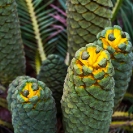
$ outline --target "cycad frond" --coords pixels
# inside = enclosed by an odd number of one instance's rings
[[[56,20],[56,24],[55,22],[52,26],[52,28],[56,31],[52,33],[50,37],[51,38],[51,42],[52,41],[55,43],[56,49],[54,52],[54,54],[60,55],[60,56],[64,58],[66,57],[67,49],[67,38],[66,25],[67,27],[66,20],[66,16],[65,9],[63,9],[59,6],[58,8],[56,5],[51,4],[51,7],[55,9],[57,11],[53,14],[50,15]],[[64,2],[66,1],[61,1]]]
[[[64,10],[65,9],[66,11],[66,0],[59,0],[60,3]]]
[[[18,6],[18,12],[20,20],[21,25],[22,35],[23,41],[25,45],[26,56],[28,57],[30,61],[32,66],[37,69],[36,70],[37,74],[39,70],[39,66],[35,66],[37,61],[41,66],[41,62],[50,54],[56,54],[60,55],[64,58],[65,58],[67,50],[67,45],[66,26],[63,25],[59,20],[55,18],[55,16],[58,17],[60,16],[61,19],[60,20],[65,20],[65,17],[57,10],[60,8],[51,8],[50,5],[52,5],[53,1],[53,0],[47,1],[49,2],[45,2],[42,0],[19,0],[18,2],[17,0]],[[37,55],[35,54],[38,49],[39,56],[35,56]],[[40,63],[38,62],[41,61]]]
[[[47,7],[54,1],[52,0],[44,3],[43,0],[19,0],[18,2],[17,0],[18,7],[18,11],[21,27],[23,41],[25,45],[26,49],[25,49],[27,57],[29,57],[31,61],[35,61],[35,54],[37,49],[41,58],[41,60],[45,60],[47,54],[49,54],[45,49],[46,46],[45,46],[48,42],[47,38],[51,33],[54,30],[49,26],[55,22],[54,18],[52,18],[49,14],[53,13],[54,9],[47,9]]]
[[[133,111],[132,109],[130,110],[132,107],[131,105],[129,109],[129,107],[129,106],[126,105],[128,104],[119,106],[119,108],[114,113],[112,116],[112,122],[110,126],[110,132],[108,133],[132,133],[133,131],[133,127],[132,129],[133,123]]]

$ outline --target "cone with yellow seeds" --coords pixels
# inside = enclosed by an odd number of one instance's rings
[[[11,111],[12,113],[12,123],[14,128],[14,132],[17,133],[56,133],[56,113],[55,102],[52,96],[52,92],[50,90],[44,83],[33,78],[27,77],[19,77],[13,81],[10,85],[8,92],[7,100]],[[15,92],[11,94],[13,95],[10,95],[10,92]]]
[[[114,110],[117,108],[123,97],[128,87],[129,82],[132,74],[132,60],[133,56],[132,51],[132,43],[131,45],[129,34],[123,31],[122,30],[120,26],[115,25],[114,27],[108,27],[104,29],[106,30],[101,31],[97,36],[98,41],[96,43],[103,48],[103,49],[108,50],[111,55],[111,61],[114,67],[115,73],[114,77],[115,81],[115,100],[114,98],[115,105]]]
[[[94,44],[90,43],[84,47],[80,48],[76,53],[74,58],[72,60],[70,66],[69,66],[67,75],[65,80],[63,94],[61,102],[63,115],[63,120],[65,131],[65,133],[108,133],[110,123],[114,105],[114,80],[113,76],[114,72],[114,69],[112,65],[108,51],[104,50],[100,47]]]

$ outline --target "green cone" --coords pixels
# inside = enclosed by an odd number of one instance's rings
[[[63,59],[60,56],[52,54],[50,55],[49,55],[45,61],[43,61],[40,72],[39,71],[38,79],[42,81],[51,89],[53,96],[55,99],[57,110],[58,113],[61,113],[61,107],[60,102],[63,92],[63,86],[65,77],[67,72],[67,68],[66,64],[65,64]]]
[[[44,83],[33,78],[27,77],[28,76],[24,76],[16,78],[12,83],[11,83],[9,87],[7,99],[9,106],[10,111],[12,112],[12,122],[14,129],[14,133],[56,133],[56,113],[55,102],[52,96],[52,92],[50,90]]]
[[[67,75],[65,80],[63,94],[61,102],[62,109],[63,115],[63,121],[64,125],[65,133],[108,133],[110,123],[114,105],[114,79],[113,77],[114,73],[114,69],[112,65],[108,51],[104,50],[100,47],[95,45],[91,43],[87,45],[85,46],[87,47],[83,47],[76,52],[75,56],[72,60],[70,66],[69,66]]]
[[[23,49],[21,36],[20,32],[19,21],[18,19],[16,5],[15,0],[1,0],[0,3],[0,83],[4,85],[7,85],[14,79],[18,76],[26,74],[25,73],[25,62],[24,53]]]
[[[99,33],[98,33],[97,37],[98,39],[97,44],[110,52],[111,56],[111,61],[114,67],[115,73],[114,77],[115,81],[115,97],[114,101],[115,103],[114,110],[117,108],[123,97],[128,87],[129,82],[132,74],[132,61],[133,57],[132,52],[132,45],[130,41],[128,40],[130,39],[128,33],[127,33],[123,31],[122,30],[120,26],[115,25],[114,27],[108,27],[104,30]]]
[[[68,50],[70,54],[71,57],[73,57],[76,51],[80,48],[86,45],[86,44],[94,42],[96,40],[96,36],[98,32],[99,32],[103,29],[108,26],[111,26],[111,23],[112,11],[108,8],[112,7],[112,3],[111,0],[67,0],[67,19],[68,43]]]

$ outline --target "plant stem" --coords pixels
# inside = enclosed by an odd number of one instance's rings
[[[117,1],[114,8],[113,7],[112,18],[112,23],[114,21],[120,8],[123,1],[124,0],[117,0]]]

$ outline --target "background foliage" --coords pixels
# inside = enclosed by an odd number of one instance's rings
[[[35,69],[36,67],[36,72],[38,73],[41,63],[48,55],[53,54],[57,54],[61,56],[64,58],[66,57],[67,47],[67,43],[66,38],[67,40],[66,31],[66,21],[62,16],[66,13],[59,9],[60,5],[58,7],[54,5],[54,1],[52,0],[46,2],[42,0],[37,0],[31,1],[25,0],[19,0],[18,2],[17,0],[18,6],[18,13],[20,20],[22,35],[23,40],[25,47],[25,51],[27,59],[28,57],[29,64]]]

